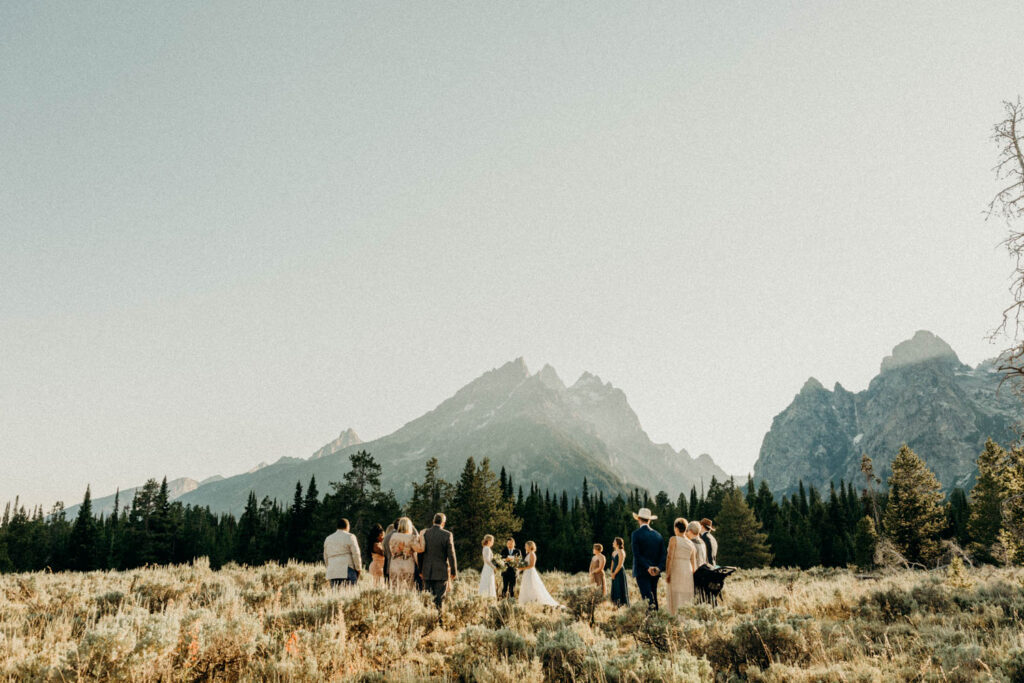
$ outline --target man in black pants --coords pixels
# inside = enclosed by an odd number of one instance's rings
[[[502,584],[501,598],[515,599],[515,586],[517,575],[517,569],[513,566],[507,566],[502,573],[503,586]],[[501,556],[507,563],[510,557],[516,561],[521,561],[522,557],[521,553],[515,546],[515,539],[509,538],[506,543],[506,548],[501,551]]]
[[[439,614],[447,592],[449,579],[454,581],[457,575],[457,564],[452,533],[444,529],[447,517],[442,513],[437,513],[434,518],[434,525],[423,534],[424,544],[424,551],[422,555],[421,574],[425,589],[433,595]]]

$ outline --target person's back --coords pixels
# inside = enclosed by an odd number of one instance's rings
[[[438,513],[434,519],[434,525],[423,533],[423,558],[421,566],[421,575],[426,589],[433,594],[436,606],[440,612],[447,591],[449,579],[454,579],[457,574],[457,565],[454,547],[453,535],[443,528],[447,517],[442,513]]]
[[[358,543],[354,536],[348,530],[349,526],[347,519],[340,519],[337,530],[325,539],[323,555],[326,567],[326,577],[333,586],[356,581],[362,568],[361,559]]]
[[[648,526],[644,525],[635,530],[630,537],[633,549],[633,572],[635,577],[640,572],[645,572],[652,567],[658,567],[662,559],[663,551],[663,538],[660,533]]]

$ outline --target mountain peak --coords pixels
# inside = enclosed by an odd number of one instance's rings
[[[799,393],[804,394],[813,391],[824,391],[824,387],[819,380],[810,376],[801,389]]]
[[[314,459],[333,454],[343,449],[364,443],[352,428],[347,428],[340,433],[339,437],[327,444],[312,455],[310,459]]]
[[[881,373],[898,368],[933,360],[946,360],[959,364],[960,362],[954,350],[944,341],[929,331],[919,329],[911,339],[901,342],[895,346],[891,355],[884,358],[881,364]]]
[[[564,384],[553,367],[549,364],[545,364],[541,370],[536,375],[539,381],[550,388],[561,391],[566,389]]]
[[[599,376],[593,374],[588,371],[584,371],[572,387],[574,389],[589,386],[605,386]]]

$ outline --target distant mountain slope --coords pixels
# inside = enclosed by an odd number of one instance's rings
[[[285,458],[254,471],[206,484],[180,497],[181,502],[207,506],[216,511],[240,511],[250,490],[283,501],[290,500],[297,480],[304,484],[314,475],[323,493],[331,481],[339,481],[349,466],[348,455],[365,448],[383,466],[382,483],[404,501],[411,493],[411,484],[422,476],[424,464],[430,457],[438,457],[443,476],[455,481],[467,457],[491,459],[494,470],[504,466],[516,483],[526,485],[532,481],[555,490],[577,491],[584,476],[596,487],[609,492],[622,491],[635,484],[655,492],[664,488],[674,495],[714,476],[723,479],[728,477],[707,455],[695,459],[666,445],[652,444],[621,391],[586,372],[574,386],[567,388],[550,365],[531,375],[521,357],[482,375],[429,412],[387,436],[362,444],[350,429],[307,460]]]
[[[865,452],[873,458],[876,470],[884,479],[888,476],[892,459],[904,442],[911,446],[929,465],[945,488],[971,486],[976,473],[975,461],[987,437],[1006,443],[1014,438],[1014,425],[1024,417],[1022,405],[1008,388],[998,392],[999,376],[990,360],[973,369],[961,363],[952,347],[928,331],[918,331],[912,339],[902,342],[882,362],[880,372],[863,392],[851,393],[837,383],[831,392],[811,377],[790,405],[774,419],[770,431],[766,434],[754,470],[754,478],[766,480],[774,491],[792,491],[800,481],[826,487],[830,481],[860,481],[860,457]]]
[[[129,506],[138,487],[132,487],[121,490],[118,494],[91,499],[93,514],[97,516],[101,514],[109,516],[113,510],[115,497],[118,497],[119,506],[122,510]],[[168,493],[171,500],[176,499],[185,494],[196,489],[201,485],[218,480],[221,477],[213,477],[202,482],[185,477],[168,481]],[[77,514],[80,504],[76,504],[66,509],[66,514],[70,518]]]

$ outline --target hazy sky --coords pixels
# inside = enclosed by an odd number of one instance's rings
[[[996,189],[990,131],[1004,100],[1024,92],[1024,13],[1019,2],[599,3],[578,3],[1,3],[0,21],[0,499],[79,502],[87,482],[99,496],[148,478],[232,474],[283,456],[306,456],[350,425],[366,440],[383,435],[425,412],[477,375],[521,355],[534,371],[549,361],[569,383],[586,369],[624,389],[652,439],[713,456],[728,472],[749,472],[768,426],[810,376],[862,390],[892,346],[922,327],[940,335],[972,365],[998,352],[984,337],[999,319],[1011,264],[996,247],[1005,227],[980,213]]]

